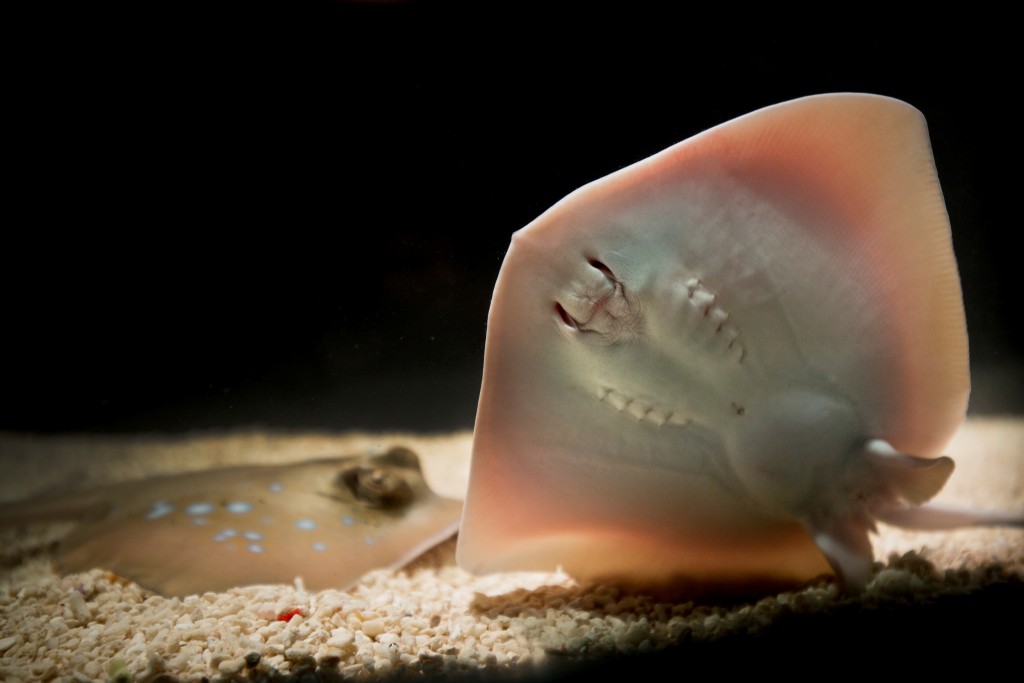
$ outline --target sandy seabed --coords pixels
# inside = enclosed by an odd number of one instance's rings
[[[405,570],[374,570],[346,590],[306,591],[298,578],[293,585],[256,586],[181,598],[160,597],[102,569],[64,576],[55,572],[51,554],[69,522],[0,530],[0,678],[4,681],[104,681],[365,680],[439,677],[472,680],[586,680],[597,676],[646,678],[666,669],[681,672],[707,666],[720,671],[802,671],[809,675],[879,671],[940,672],[960,658],[971,663],[973,676],[1000,675],[1008,663],[1018,667],[1024,631],[1024,530],[978,529],[913,534],[884,526],[874,540],[878,573],[863,595],[850,598],[825,577],[801,589],[733,602],[668,602],[608,586],[579,584],[558,572],[471,576],[454,565],[454,542],[446,542]],[[286,434],[249,431],[169,437],[44,437],[0,433],[0,502],[18,501],[45,492],[242,463],[274,464],[408,446],[420,454],[428,483],[441,495],[461,499],[467,482],[471,434],[445,436],[348,434]],[[937,501],[1024,512],[1024,420],[1017,418],[971,418],[947,448],[958,468]]]

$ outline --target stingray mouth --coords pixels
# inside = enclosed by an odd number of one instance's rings
[[[611,345],[627,341],[640,335],[642,323],[635,297],[627,294],[625,286],[603,262],[591,257],[564,291],[553,303],[553,309],[560,328],[563,333],[581,340],[600,345]]]

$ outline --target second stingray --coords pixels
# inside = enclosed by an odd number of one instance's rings
[[[58,563],[64,572],[103,568],[165,595],[181,596],[254,584],[289,583],[300,576],[308,589],[345,588],[371,569],[401,566],[456,532],[462,503],[435,495],[423,479],[417,456],[409,449],[395,448],[379,456],[322,459],[293,465],[233,467],[122,483],[84,492],[0,506],[0,524],[23,524],[50,519],[80,519],[80,523],[58,546]]]

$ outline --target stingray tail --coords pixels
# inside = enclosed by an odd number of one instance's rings
[[[941,530],[977,526],[1000,526],[1024,528],[1024,514],[1005,511],[992,511],[933,504],[916,507],[893,507],[879,509],[875,514],[878,520],[891,525],[914,530]]]
[[[932,459],[920,458],[899,453],[886,442],[877,439],[868,442],[864,451],[894,493],[889,504],[878,506],[871,511],[873,516],[881,522],[905,528],[919,530],[940,530],[976,526],[999,526],[1024,527],[1024,514],[1006,511],[990,511],[934,504],[924,505],[943,487],[954,468],[953,461],[947,457]]]
[[[869,474],[853,490],[854,498],[861,501],[841,514],[830,513],[804,519],[803,523],[847,590],[854,593],[862,591],[872,576],[873,556],[868,533],[876,531],[875,521],[914,530],[940,530],[976,526],[1004,526],[1024,528],[1024,514],[1006,511],[989,511],[925,503],[942,489],[954,469],[954,462],[948,457],[922,458],[898,452],[884,440],[872,439],[865,444],[862,454]]]
[[[14,527],[37,523],[87,519],[99,516],[108,511],[111,504],[100,496],[90,492],[85,492],[45,497],[21,501],[0,504],[0,527]]]

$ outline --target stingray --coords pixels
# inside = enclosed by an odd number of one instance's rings
[[[968,337],[950,227],[923,114],[905,102],[875,95],[844,93],[809,97],[774,105],[720,125],[574,191],[513,236],[495,286],[489,317],[469,484],[457,549],[457,563],[473,572],[562,569],[579,578],[659,585],[715,586],[796,583],[833,573],[852,591],[862,589],[872,574],[871,534],[877,521],[928,529],[974,524],[1024,525],[1022,514],[942,508],[926,503],[945,483],[955,465],[940,452],[964,417],[969,394]]]
[[[416,454],[401,447],[380,455],[321,459],[292,465],[232,467],[121,483],[88,491],[0,507],[0,522],[18,524],[51,519],[80,519],[80,523],[58,544],[57,563],[64,572],[80,572],[99,566],[164,595],[181,596],[254,584],[291,583],[300,576],[308,589],[346,588],[371,569],[402,566],[456,531],[462,503],[436,496],[424,481]]]

